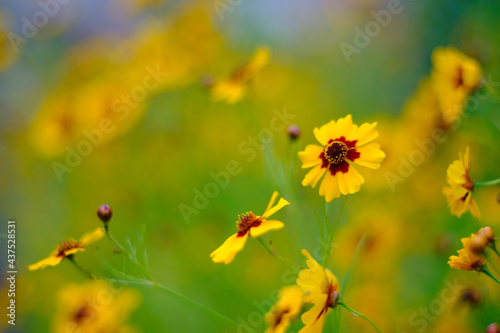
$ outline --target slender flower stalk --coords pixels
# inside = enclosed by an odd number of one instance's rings
[[[479,271],[480,272],[481,272],[488,276],[498,283],[500,284],[500,282],[491,272],[487,267],[485,264]]]
[[[346,194],[343,201],[336,221],[333,229],[330,233],[328,237],[328,241],[327,242],[328,246],[326,255],[322,263],[325,268],[327,263],[330,255],[333,239],[334,236],[338,227],[347,199],[348,196]]]
[[[344,303],[342,302],[338,302],[337,304],[342,306],[352,313],[352,314],[360,317],[364,319],[370,323],[378,333],[381,333],[377,326],[375,325],[373,321],[372,321],[367,317],[361,313],[349,307]]]
[[[77,263],[74,257],[74,255],[71,255],[66,258],[73,264],[73,265],[90,279],[95,279],[95,276],[89,271],[85,269],[80,265]]]
[[[480,182],[475,182],[475,186],[477,187],[486,186],[492,186],[500,184],[500,178],[498,179],[488,181]]]
[[[131,261],[138,267],[141,272],[147,279],[147,280],[142,279],[130,276],[123,280],[109,279],[107,280],[122,283],[133,283],[152,287],[156,287],[166,292],[170,295],[180,300],[195,306],[209,313],[215,317],[225,322],[239,327],[241,325],[250,332],[256,332],[248,326],[239,323],[208,307],[190,298],[185,296],[178,292],[156,281],[151,274],[149,270],[144,267],[139,261],[136,256],[129,251],[115,238],[111,234],[108,229],[106,233],[108,237],[120,250],[124,252]]]

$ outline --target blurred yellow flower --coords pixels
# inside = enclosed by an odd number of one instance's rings
[[[462,238],[463,249],[457,251],[460,256],[450,256],[448,263],[451,268],[465,270],[469,271],[474,270],[478,271],[482,270],[485,264],[484,256],[478,254],[471,250],[471,240],[476,236],[472,233],[470,238]]]
[[[455,160],[447,169],[447,181],[450,186],[443,188],[443,192],[446,196],[452,214],[459,217],[464,213],[470,210],[472,215],[479,219],[481,218],[480,212],[475,202],[472,198],[472,192],[474,188],[474,184],[469,175],[469,148],[467,147],[464,156],[459,152],[459,160]]]
[[[79,242],[73,239],[69,239],[58,245],[58,247],[52,252],[50,256],[34,264],[28,266],[28,269],[31,270],[43,269],[47,266],[53,266],[57,265],[65,258],[73,255],[78,252],[85,250],[89,244],[95,242],[104,236],[104,231],[102,228],[98,228],[91,232],[87,233],[80,238]]]
[[[229,237],[219,248],[212,252],[210,256],[215,263],[223,262],[228,265],[234,258],[237,252],[242,250],[249,236],[256,238],[272,230],[277,230],[284,227],[284,223],[276,220],[265,220],[290,203],[281,197],[279,201],[274,207],[273,205],[279,193],[275,191],[272,196],[268,205],[262,216],[255,216],[252,212],[248,212],[239,216],[239,220],[236,223],[238,230],[238,232]]]
[[[18,56],[19,48],[13,45],[11,39],[10,33],[8,23],[9,21],[9,17],[6,13],[0,12],[0,72],[5,69],[9,67],[17,60]]]
[[[341,195],[351,194],[359,191],[360,187],[364,182],[363,178],[354,167],[353,163],[373,169],[379,168],[386,155],[380,149],[380,145],[376,143],[369,143],[379,135],[375,129],[377,122],[371,124],[365,123],[359,127],[352,123],[351,114],[336,121],[332,121],[318,129],[314,128],[314,135],[321,145],[308,145],[304,151],[297,153],[302,161],[302,168],[313,168],[304,178],[302,185],[315,187],[317,183],[327,171],[319,189],[319,194],[325,197],[325,201],[329,202]]]
[[[298,333],[318,333],[322,331],[327,313],[332,308],[336,306],[340,293],[340,289],[337,278],[327,269],[318,264],[304,248],[301,253],[308,258],[307,263],[308,269],[304,269],[299,272],[299,276],[297,282],[306,295],[303,296],[303,301],[309,303],[314,303],[313,307],[302,315],[301,319],[305,326]]]
[[[118,289],[101,280],[95,280],[81,285],[72,284],[66,286],[60,290],[57,299],[57,311],[54,319],[53,326],[54,332],[65,332],[98,333],[104,332],[115,333],[128,333],[137,331],[126,325],[131,312],[137,307],[141,297],[137,291],[130,289]]]
[[[481,67],[478,61],[465,55],[459,51],[451,47],[439,47],[434,50],[432,57],[433,68],[431,74],[431,79],[442,113],[445,123],[453,123],[460,117],[466,105],[469,94],[479,87],[482,74]]]
[[[228,79],[214,82],[211,88],[212,97],[215,101],[226,100],[227,103],[232,104],[236,103],[244,97],[247,88],[246,85],[248,81],[260,71],[263,67],[269,63],[270,57],[270,49],[263,47],[261,47],[256,49],[256,50],[248,62],[235,71]]]
[[[284,333],[289,326],[292,320],[296,318],[302,308],[302,299],[303,293],[301,288],[295,285],[283,287],[280,291],[278,301],[270,310],[266,315],[266,322],[268,323],[268,327],[265,333]]]

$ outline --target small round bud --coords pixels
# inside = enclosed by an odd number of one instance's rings
[[[102,222],[107,223],[112,217],[112,210],[110,206],[105,204],[99,207],[97,211],[97,215]]]
[[[494,242],[495,238],[494,231],[491,227],[487,226],[478,231],[478,235],[481,235],[486,238],[489,243],[490,243]]]
[[[214,83],[214,77],[212,75],[208,74],[204,74],[201,79],[201,83],[203,87],[207,88],[212,86]]]
[[[301,133],[300,129],[297,125],[291,124],[287,129],[287,131],[289,135],[290,139],[295,140],[299,138]]]
[[[485,333],[498,333],[500,332],[500,328],[498,324],[497,323],[493,323],[489,325],[486,329]]]
[[[470,243],[470,247],[471,251],[477,254],[480,254],[484,252],[489,243],[487,239],[483,235],[477,234],[471,239]]]
[[[481,299],[481,294],[476,290],[472,289],[468,289],[464,291],[462,295],[462,300],[472,305],[476,305],[476,304],[480,303]]]

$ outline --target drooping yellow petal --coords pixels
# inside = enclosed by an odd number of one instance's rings
[[[85,234],[80,239],[79,243],[82,247],[86,247],[90,244],[95,242],[102,238],[105,234],[104,229],[100,228],[98,228],[93,231]]]
[[[326,202],[330,202],[334,199],[340,197],[341,193],[339,187],[338,181],[338,177],[333,176],[328,172],[327,172],[320,186],[319,193],[321,195],[325,197]]]
[[[66,257],[74,254],[78,252],[85,251],[85,248],[79,247],[78,248],[74,248],[66,250],[63,254],[64,254],[64,257]]]
[[[263,220],[260,225],[256,227],[252,227],[250,230],[250,236],[253,237],[259,237],[264,234],[272,230],[276,230],[280,229],[284,227],[284,223],[280,221],[274,220]]]
[[[311,309],[304,313],[301,317],[302,322],[306,325],[298,333],[321,333],[323,329],[326,317],[326,312],[324,306],[325,302],[326,304],[327,295],[325,294],[321,295],[323,299],[319,299],[314,305]]]
[[[47,266],[54,266],[59,264],[64,258],[64,256],[58,256],[54,253],[48,257],[34,264],[28,266],[28,269],[31,271],[45,268]]]
[[[305,269],[300,271],[297,283],[307,295],[312,296],[316,294],[323,294],[326,287],[326,280],[324,271],[323,267],[316,262],[312,257],[307,250],[303,249],[301,253],[309,259],[305,262],[310,269]]]
[[[210,256],[215,263],[219,263],[224,262],[222,263],[229,264],[233,260],[237,252],[242,250],[249,236],[247,233],[239,238],[236,232],[226,240],[219,248],[212,252]]]
[[[274,214],[285,206],[290,204],[288,201],[282,198],[280,198],[279,202],[273,207],[268,210],[262,215],[262,219],[266,219]]]
[[[317,165],[306,174],[302,182],[302,186],[307,186],[312,185],[310,186],[314,188],[323,175],[327,169],[326,168],[322,168],[322,165]]]
[[[267,206],[265,210],[265,212],[269,211],[274,204],[279,194],[277,191],[274,191]]]
[[[360,188],[364,181],[363,178],[351,164],[347,173],[337,172],[336,176],[338,180],[340,192],[344,195],[351,194],[358,192]]]

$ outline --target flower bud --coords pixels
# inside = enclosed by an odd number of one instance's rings
[[[480,254],[484,252],[489,243],[488,239],[482,235],[478,234],[473,237],[472,238],[470,242],[470,250],[476,254]]]
[[[497,323],[493,323],[491,324],[487,327],[487,328],[485,332],[488,333],[499,333],[500,331],[499,325]]]
[[[291,124],[287,129],[287,131],[291,140],[295,140],[299,138],[301,133],[300,129],[297,125]]]
[[[477,290],[471,289],[467,289],[463,292],[462,297],[462,301],[465,302],[466,302],[472,305],[477,305],[481,300],[481,294]]]
[[[487,226],[478,231],[478,235],[483,235],[481,236],[485,237],[488,242],[489,243],[493,243],[495,240],[494,230],[491,227]]]
[[[112,210],[110,206],[105,204],[99,207],[97,211],[97,215],[101,221],[105,223],[106,224],[112,217]]]

